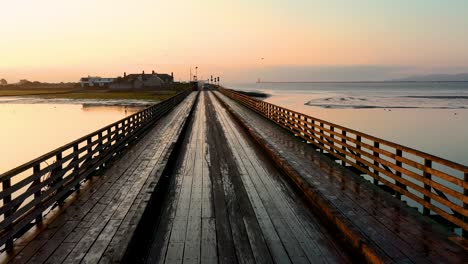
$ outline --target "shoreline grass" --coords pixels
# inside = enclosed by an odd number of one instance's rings
[[[0,89],[0,97],[9,97],[13,96],[33,98],[50,99],[78,99],[117,100],[142,100],[161,101],[175,95],[180,89],[151,90],[135,91],[114,91],[101,89],[97,90],[69,89]]]

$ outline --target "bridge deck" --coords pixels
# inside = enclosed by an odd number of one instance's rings
[[[195,94],[191,94],[170,113],[161,119],[149,133],[101,176],[97,176],[83,186],[81,191],[72,195],[63,206],[57,207],[45,217],[43,225],[36,226],[15,242],[14,251],[1,254],[0,262],[27,263],[80,263],[95,263],[99,261],[107,262],[121,259],[133,232],[142,215],[147,201],[152,192],[176,140],[194,102]]]
[[[382,260],[389,263],[438,262],[463,263],[467,258],[467,251],[446,238],[450,235],[438,224],[414,211],[388,194],[326,158],[279,127],[222,95],[205,91],[200,93],[191,119],[187,119],[195,101],[195,94],[191,95],[161,121],[124,156],[102,175],[95,178],[46,217],[43,224],[36,227],[14,242],[14,251],[0,255],[0,261],[12,261],[16,263],[98,263],[120,262],[143,263],[235,263],[239,262],[280,263],[347,263],[362,260],[362,253],[369,260]],[[188,125],[187,133],[182,133],[184,125]],[[357,252],[350,250],[349,241]]]
[[[145,227],[148,236],[139,239],[140,243],[133,248],[130,258],[133,262],[162,263],[232,263],[255,261],[261,263],[307,263],[348,262],[348,257],[342,249],[320,224],[316,217],[310,212],[300,194],[289,185],[285,176],[281,175],[238,125],[233,120],[213,95],[207,92],[201,92],[190,133],[185,140],[184,147],[180,154],[175,174],[169,186],[170,191],[165,199],[159,225],[154,225],[150,236],[151,226]]]
[[[301,188],[311,202],[315,205],[315,209],[323,214],[324,218],[338,226],[345,225],[344,229],[348,234],[348,239],[354,240],[355,248],[360,248],[365,254],[369,254],[368,259],[378,258],[387,262],[404,263],[464,263],[468,258],[468,251],[448,238],[455,236],[440,225],[399,201],[386,192],[317,152],[311,147],[273,123],[221,94],[215,93],[228,105],[232,112],[249,132],[264,148],[288,173]]]

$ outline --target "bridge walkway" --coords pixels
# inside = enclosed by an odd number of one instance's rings
[[[428,217],[422,215],[412,208],[353,172],[345,168],[326,156],[317,152],[314,148],[272,122],[220,93],[215,92],[237,120],[255,139],[263,149],[290,177],[303,192],[314,209],[329,225],[333,226],[346,236],[347,241],[369,261],[392,263],[465,263],[468,258],[468,251],[459,242],[455,235]]]
[[[128,261],[145,263],[242,263],[346,263],[350,260],[337,239],[329,234],[323,227],[317,217],[312,214],[301,195],[263,154],[211,93],[204,90],[200,96],[194,115],[193,122],[179,154],[175,172],[168,186],[169,191],[162,206],[160,216],[143,227],[146,232],[138,239],[138,243],[130,250]]]
[[[162,119],[135,145],[102,175],[94,177],[63,203],[46,215],[42,223],[36,225],[15,241],[13,250],[0,254],[0,262],[27,263],[237,263],[343,263],[367,261],[377,263],[464,263],[468,257],[467,251],[449,238],[453,235],[439,224],[420,214],[389,194],[331,160],[280,127],[218,92],[204,91],[197,95],[193,93]]]
[[[44,217],[43,223],[34,227],[21,237],[15,241],[13,250],[0,254],[0,263],[8,262],[15,263],[76,263],[119,262],[122,258],[132,235],[142,216],[147,203],[154,190],[154,186],[158,182],[170,154],[187,119],[197,96],[193,92],[173,110],[157,122],[155,126],[134,146],[119,159],[102,175],[93,177],[90,181],[86,181],[79,192],[72,194],[62,205],[57,207]]]

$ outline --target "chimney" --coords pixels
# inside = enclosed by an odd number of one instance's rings
[[[171,77],[174,78],[174,75],[172,71],[171,73]]]
[[[143,76],[145,73],[143,69],[142,74]]]
[[[152,72],[153,76],[155,73],[155,71],[153,69]]]
[[[125,79],[126,76],[126,72],[125,71],[123,75]]]

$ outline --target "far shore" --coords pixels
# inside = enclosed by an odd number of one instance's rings
[[[99,89],[63,88],[20,88],[8,86],[9,87],[0,87],[0,97],[21,97],[47,99],[77,99],[84,100],[88,99],[103,100],[134,100],[157,101],[161,101],[170,97],[182,90],[189,87],[188,85],[183,83],[177,83],[173,88],[157,89],[146,89],[137,91],[133,90],[117,91],[99,88]]]

